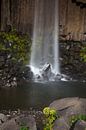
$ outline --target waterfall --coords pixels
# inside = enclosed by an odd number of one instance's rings
[[[34,25],[33,34],[32,51],[31,54],[30,67],[31,65],[34,73],[38,73],[39,70],[47,63],[51,64],[52,66],[52,71],[55,73],[60,73],[59,66],[59,60],[58,43],[58,0],[36,0],[35,7]]]
[[[54,72],[56,73],[60,73],[59,62],[59,50],[58,37],[59,28],[58,24],[59,26],[58,20],[59,22],[58,17],[58,0],[55,0],[55,23],[54,30],[55,32],[54,37],[55,35],[54,42]]]

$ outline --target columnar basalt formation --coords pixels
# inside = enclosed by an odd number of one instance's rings
[[[59,0],[59,16],[60,34],[62,38],[66,38],[64,37],[68,38],[69,36],[70,33],[73,40],[81,40],[85,39],[84,37],[86,30],[86,9],[85,4],[86,6],[86,0]],[[10,24],[11,25],[15,28],[20,32],[26,33],[30,33],[32,37],[33,26],[34,16],[35,0],[2,0],[0,2],[1,7],[0,5],[0,13],[1,11],[0,16],[1,26],[1,30],[6,30],[6,26]]]

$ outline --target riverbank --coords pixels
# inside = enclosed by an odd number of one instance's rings
[[[81,98],[75,97],[77,98],[66,98],[58,100],[56,100],[49,105],[49,108],[55,109],[56,110],[58,115],[59,115],[59,119],[58,117],[53,124],[53,130],[59,129],[62,130],[85,130],[86,126],[86,100],[85,98]],[[46,119],[43,113],[43,110],[35,110],[31,108],[32,109],[24,110],[20,110],[20,109],[13,111],[9,110],[9,111],[4,110],[0,111],[0,130],[22,130],[23,128],[29,130],[43,130],[44,124],[46,123]],[[76,120],[76,117],[80,116],[78,115],[84,115],[84,118],[77,118],[77,122]],[[72,122],[73,121],[75,122]]]

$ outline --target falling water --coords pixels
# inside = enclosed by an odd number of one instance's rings
[[[33,71],[37,73],[38,73],[39,69],[40,69],[47,63],[51,64],[52,66],[52,71],[54,71],[54,73],[60,73],[59,68],[58,47],[58,0],[36,0],[35,7],[34,25],[33,36],[33,38],[32,49],[30,65],[33,66],[31,67],[36,69],[32,70]]]
[[[59,50],[58,39],[58,35],[59,29],[57,28],[59,28],[58,24],[59,26],[58,21],[59,21],[58,18],[58,0],[55,0],[55,23],[54,27],[55,31],[54,29],[55,32],[54,37],[55,35],[54,42],[54,72],[56,73],[60,73],[59,62]]]

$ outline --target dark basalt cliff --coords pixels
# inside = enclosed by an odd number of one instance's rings
[[[1,30],[5,30],[7,25],[11,25],[15,28],[20,32],[27,33],[27,32],[31,33],[32,28],[33,24],[34,13],[35,1],[33,0],[2,0],[1,3]]]
[[[11,25],[16,28],[19,32],[28,33],[30,33],[32,35],[33,26],[34,18],[35,0],[0,0],[0,22],[1,30],[6,30],[6,26],[10,24]],[[76,1],[72,0],[59,0],[59,16],[60,34],[62,38],[65,38],[70,32],[72,36],[72,39],[77,40],[85,39],[86,27],[86,12],[85,1],[82,7],[83,0],[79,1],[79,0]],[[78,5],[77,3],[78,1]],[[81,1],[81,5],[80,3]],[[46,0],[45,1],[46,3]]]

